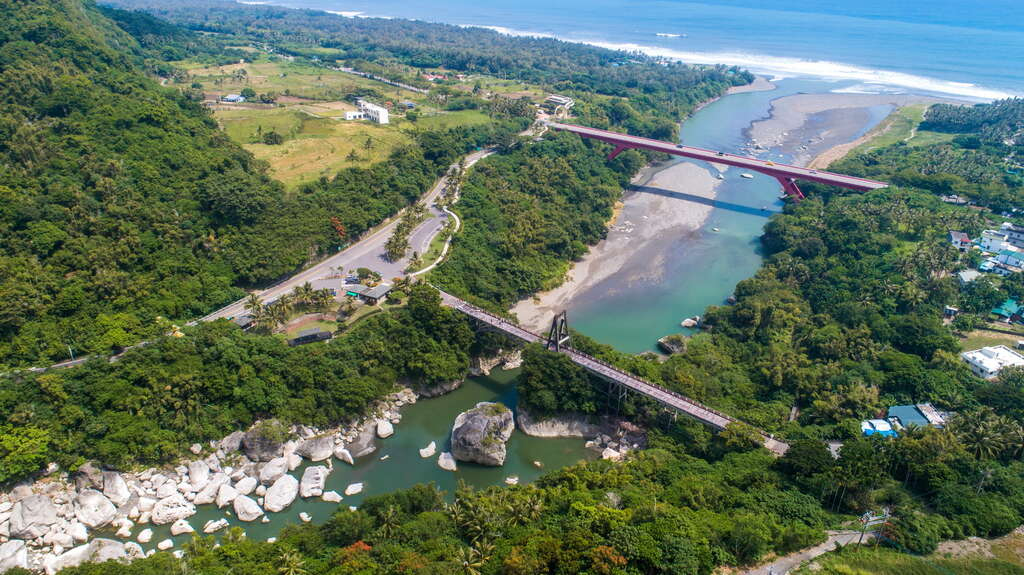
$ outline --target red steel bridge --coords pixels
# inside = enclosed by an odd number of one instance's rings
[[[797,201],[803,199],[804,195],[796,184],[797,180],[812,181],[858,191],[866,191],[887,187],[887,183],[813,169],[778,163],[771,161],[693,147],[587,127],[551,122],[546,123],[550,129],[575,133],[583,137],[603,141],[616,147],[609,156],[610,160],[626,149],[643,149],[756,171],[777,179],[787,195]]]
[[[564,324],[564,314],[556,317],[552,327],[552,334],[547,339],[508,320],[490,313],[439,289],[442,304],[469,316],[484,326],[528,343],[547,343],[548,349],[567,355],[573,362],[615,386],[623,394],[629,391],[643,395],[672,411],[684,414],[716,429],[721,430],[734,423],[739,423],[738,419],[713,409],[685,396],[649,382],[571,347],[568,343],[568,328]],[[780,457],[790,446],[763,431],[757,430],[765,447]]]

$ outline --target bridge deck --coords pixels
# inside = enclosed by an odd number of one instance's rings
[[[887,183],[840,174],[774,162],[760,159],[676,144],[588,127],[549,122],[547,124],[551,129],[576,133],[583,137],[604,141],[613,145],[618,149],[639,148],[715,163],[738,167],[762,173],[782,180],[791,179],[817,182],[860,191],[865,191],[887,187]]]
[[[565,348],[562,352],[569,356],[574,363],[601,377],[619,384],[656,401],[669,408],[683,413],[717,429],[723,429],[731,423],[738,422],[735,418],[710,408],[680,394],[650,383],[598,359],[571,348]],[[538,343],[546,341],[544,338],[509,321],[481,309],[445,292],[441,291],[442,303],[498,330],[508,335],[529,343]],[[788,449],[788,445],[773,438],[761,431],[765,447],[781,456]]]

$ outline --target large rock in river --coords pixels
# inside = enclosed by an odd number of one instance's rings
[[[493,466],[503,465],[506,457],[506,443],[514,429],[513,413],[502,404],[485,402],[480,402],[472,409],[462,413],[456,418],[452,431],[452,455],[459,460]]]
[[[286,474],[277,479],[273,485],[268,489],[264,498],[264,506],[267,511],[278,512],[288,507],[295,499],[298,494],[299,484],[298,480],[292,476]]]
[[[300,482],[300,496],[304,498],[315,497],[322,495],[324,489],[327,476],[329,472],[327,466],[310,466],[305,469]]]
[[[329,435],[324,435],[303,440],[298,446],[295,451],[298,455],[315,462],[326,460],[333,455],[335,445],[333,436]]]
[[[117,514],[114,504],[103,494],[93,489],[85,489],[77,495],[75,507],[75,515],[79,522],[91,528],[103,527],[113,521]]]
[[[30,495],[13,504],[9,521],[9,532],[11,538],[22,539],[34,539],[47,533],[51,525],[59,521],[58,510],[47,495]]]
[[[195,505],[185,499],[179,492],[157,502],[154,507],[151,516],[151,521],[157,525],[172,523],[178,520],[192,516],[196,513],[196,509]]]
[[[255,461],[269,461],[284,454],[284,443],[277,438],[276,428],[280,425],[272,421],[268,421],[245,433],[240,445],[249,459]]]

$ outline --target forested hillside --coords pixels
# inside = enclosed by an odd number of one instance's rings
[[[73,0],[4,3],[0,9],[0,148],[0,238],[0,364],[66,357],[69,344],[81,353],[131,344],[154,331],[157,316],[190,317],[239,296],[235,281],[260,281],[289,271],[304,261],[309,246],[295,232],[274,224],[285,213],[280,186],[267,178],[247,153],[229,142],[201,108],[145,78],[133,64],[136,42],[89,6]]]
[[[0,98],[4,103],[0,123],[0,367],[46,363],[88,353],[106,353],[166,330],[159,317],[188,321],[244,294],[237,286],[264,283],[296,270],[308,259],[351,239],[417,198],[458,154],[495,138],[492,125],[444,132],[418,131],[416,144],[396,150],[386,166],[357,167],[288,197],[250,154],[229,141],[209,115],[185,93],[161,87],[142,70],[166,70],[161,57],[212,53],[218,46],[187,31],[144,15],[110,12],[143,39],[143,46],[98,11],[75,0],[35,2],[0,5]],[[338,238],[330,223],[333,216],[348,228],[348,238]],[[164,39],[167,53],[155,51]]]

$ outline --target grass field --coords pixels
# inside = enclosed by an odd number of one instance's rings
[[[258,93],[274,93],[318,100],[339,100],[352,93],[372,89],[387,99],[420,101],[422,95],[349,74],[320,67],[290,61],[265,61],[258,59],[254,62],[219,66],[193,67],[183,64],[190,74],[189,82],[197,81],[203,84],[205,91],[216,94],[237,93],[248,86]]]
[[[855,149],[852,153],[862,153],[904,142],[911,146],[924,146],[951,140],[955,136],[951,134],[917,130],[918,125],[923,121],[928,104],[921,103],[901,107],[896,110],[871,131],[869,140]]]
[[[857,549],[849,548],[837,553],[831,553],[820,558],[815,563],[817,568],[806,567],[797,571],[796,575],[889,575],[1024,575],[1024,567],[1003,560],[977,557],[959,558],[919,557],[884,549]]]
[[[484,124],[490,122],[490,118],[483,112],[476,110],[462,110],[453,112],[439,112],[435,115],[421,116],[415,124],[425,129],[447,129],[459,126],[470,126]]]
[[[362,121],[349,121],[314,117],[302,111],[301,107],[285,107],[283,108],[220,110],[215,115],[228,135],[259,158],[269,163],[272,175],[290,189],[323,176],[331,177],[341,169],[357,165],[366,165],[386,159],[395,148],[410,141],[408,136],[395,128]],[[273,129],[287,138],[282,145],[267,145],[259,142],[260,135]],[[354,161],[347,158],[352,151],[359,157]],[[369,150],[365,146],[367,139],[371,139],[373,145]]]
[[[962,351],[978,349],[984,347],[998,345],[1005,345],[1013,349],[1016,347],[1017,341],[1024,340],[1024,334],[1018,335],[1013,335],[983,330],[976,330],[969,333],[963,338],[959,342]],[[1004,326],[1008,328],[1011,326]]]

